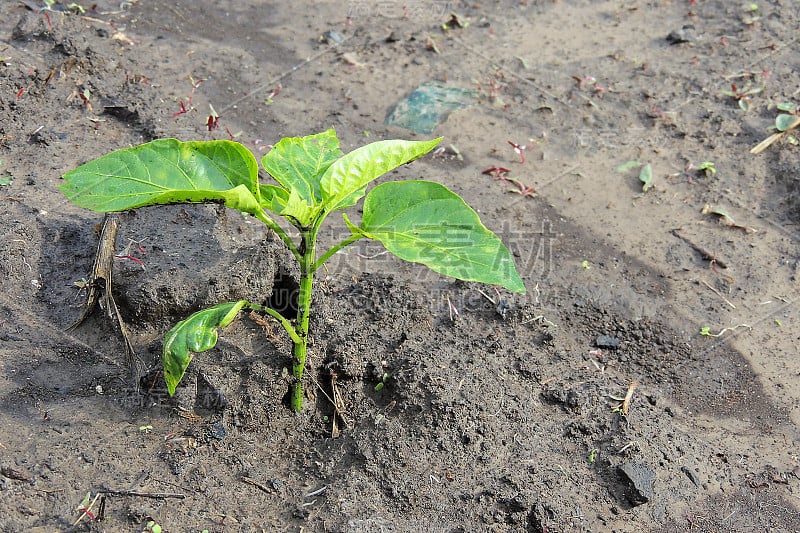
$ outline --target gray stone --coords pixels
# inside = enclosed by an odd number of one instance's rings
[[[653,468],[645,464],[633,462],[629,462],[618,466],[618,470],[622,477],[628,482],[629,486],[626,496],[631,505],[636,506],[649,502],[654,497],[654,484],[656,477],[656,473]]]

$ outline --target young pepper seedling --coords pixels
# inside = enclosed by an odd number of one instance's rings
[[[246,300],[222,303],[195,313],[172,328],[165,336],[162,359],[168,392],[173,395],[194,354],[215,347],[219,329],[231,323],[242,309],[265,312],[280,323],[293,342],[290,408],[300,412],[303,402],[303,375],[306,361],[314,274],[336,252],[362,238],[380,241],[389,252],[406,261],[422,263],[438,273],[455,278],[501,286],[518,293],[526,292],[509,251],[499,238],[482,224],[478,216],[460,197],[442,185],[424,180],[391,181],[376,186],[367,194],[367,186],[378,177],[431,151],[442,139],[426,141],[384,140],[365,145],[344,155],[333,129],[315,135],[281,139],[260,161],[275,183],[259,183],[258,164],[253,154],[241,144],[226,140],[183,142],[173,139],[162,139],[107,154],[65,174],[61,190],[76,205],[101,212],[120,211],[159,204],[219,202],[259,219],[279,236],[300,266],[298,308],[295,320],[291,322],[275,310]],[[317,235],[328,214],[355,206],[364,197],[363,212],[358,226],[342,214],[351,234],[321,253],[317,248]],[[284,218],[300,232],[297,243],[276,221],[276,215]]]

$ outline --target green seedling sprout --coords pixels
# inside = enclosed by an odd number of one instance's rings
[[[628,161],[617,166],[615,170],[620,173],[625,173],[635,168],[640,168],[638,178],[642,184],[642,192],[647,192],[652,186],[653,173],[651,164],[648,163],[644,164],[638,161]]]
[[[791,102],[787,102],[776,105],[779,111],[784,111],[776,116],[774,128],[777,132],[772,134],[749,151],[753,154],[758,154],[785,136],[790,143],[794,145],[798,144],[797,139],[789,133],[800,127],[800,107]]]
[[[744,87],[738,87],[736,83],[731,84],[731,90],[722,90],[720,94],[734,98],[738,103],[739,107],[744,111],[749,111],[750,105],[751,97],[764,91],[765,86],[753,87],[751,82],[747,81]]]
[[[384,372],[382,376],[381,381],[376,384],[374,388],[375,393],[376,392],[380,392],[385,386],[390,376],[388,373]]]
[[[296,319],[288,320],[274,309],[245,300],[222,303],[195,313],[177,324],[164,337],[162,361],[168,393],[173,395],[193,356],[216,346],[219,328],[229,325],[243,309],[265,312],[282,325],[293,344],[289,407],[300,412],[303,402],[303,375],[306,362],[314,275],[336,252],[361,239],[379,240],[389,252],[403,260],[420,263],[445,276],[504,287],[520,294],[526,291],[509,251],[499,238],[482,224],[478,216],[460,197],[442,185],[424,180],[390,181],[376,186],[367,194],[367,187],[378,177],[431,151],[442,139],[426,141],[385,140],[372,143],[345,154],[339,148],[339,141],[333,129],[315,135],[281,139],[260,161],[275,183],[259,183],[259,165],[252,153],[239,143],[225,140],[185,142],[166,138],[108,154],[66,173],[61,190],[75,205],[101,212],[113,212],[160,204],[217,202],[257,218],[278,235],[298,263],[300,274]],[[360,224],[355,224],[343,213],[350,234],[326,250],[318,250],[317,236],[328,215],[354,206],[364,197]],[[275,219],[280,216],[300,234],[294,239]]]
[[[747,328],[748,330],[752,330],[752,327],[746,324],[741,324],[728,328],[724,328],[718,333],[712,333],[709,326],[705,326],[701,327],[700,331],[700,335],[702,336],[715,337],[713,338],[721,337],[725,333],[729,331],[733,331],[741,327]]]
[[[716,174],[717,171],[715,167],[715,163],[712,161],[703,161],[697,168],[698,171],[701,171],[708,175],[712,176]]]

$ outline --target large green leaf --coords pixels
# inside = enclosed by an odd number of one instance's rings
[[[164,369],[164,377],[170,396],[174,395],[177,386],[183,377],[194,353],[198,353],[211,349],[216,345],[218,338],[217,328],[224,327],[231,323],[241,309],[249,303],[245,300],[223,303],[195,313],[172,328],[167,334],[164,339],[162,360]]]
[[[425,154],[434,148],[442,139],[438,138],[430,141],[418,141],[388,140],[375,142],[357,149],[341,157],[332,164],[321,178],[322,195],[324,207],[328,212],[352,206],[362,197],[366,186],[373,180],[385,173],[401,165],[409,162]]]
[[[184,142],[173,139],[160,139],[131,148],[116,151],[89,162],[65,174],[65,182],[60,188],[69,199],[79,206],[102,212],[120,211],[149,205],[174,203],[220,201],[233,208],[252,213],[259,209],[258,164],[251,152],[238,143],[223,140]]]
[[[361,224],[357,231],[367,237],[381,241],[390,252],[402,259],[424,264],[436,272],[459,279],[503,286],[515,292],[524,293],[525,287],[515,267],[512,256],[499,238],[482,224],[477,214],[457,195],[438,183],[426,181],[412,180],[389,182],[377,186],[366,196]]]
[[[333,162],[343,155],[339,147],[339,141],[333,128],[321,133],[304,137],[283,138],[263,157],[261,162],[266,171],[279,183],[286,189],[294,192],[297,198],[301,200],[315,212],[319,211],[318,207],[322,201],[320,186],[320,178]]]

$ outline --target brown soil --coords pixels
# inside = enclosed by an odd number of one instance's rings
[[[168,531],[800,531],[798,433],[800,419],[797,225],[800,220],[798,147],[784,139],[757,156],[748,150],[768,135],[780,102],[799,101],[796,1],[761,1],[755,14],[736,2],[386,2],[166,2],[101,0],[83,15],[57,9],[35,13],[21,1],[0,4],[0,177],[12,183],[0,186],[0,366],[0,531],[142,531],[151,519]],[[480,92],[480,102],[454,113],[436,129],[448,149],[391,173],[394,179],[426,177],[461,193],[513,250],[529,292],[524,298],[440,277],[390,258],[374,245],[359,245],[336,256],[317,283],[306,409],[296,416],[282,404],[290,344],[278,330],[244,317],[225,329],[217,349],[197,356],[176,399],[165,398],[157,375],[161,336],[177,321],[202,305],[242,297],[268,299],[273,289],[291,287],[292,269],[282,248],[249,219],[215,206],[172,206],[122,214],[117,247],[144,261],[116,260],[114,293],[139,355],[153,370],[138,383],[127,367],[119,331],[99,312],[69,334],[85,297],[74,284],[91,273],[101,216],[69,205],[57,189],[63,173],[106,152],[160,137],[237,139],[261,156],[277,139],[336,128],[345,152],[377,138],[429,138],[383,123],[397,101],[428,79]],[[536,198],[521,196],[482,171],[498,165],[537,190]],[[347,426],[332,439],[331,373],[347,409]],[[636,168],[622,174],[614,169],[630,159],[653,165],[652,189],[643,194]],[[763,86],[746,112],[722,90]],[[746,232],[700,212],[706,204],[726,210]],[[442,31],[451,10],[469,25]],[[209,104],[220,114],[220,129],[208,132]],[[522,164],[507,141],[529,146]],[[83,519],[79,503],[102,493]],[[324,238],[330,244],[345,227],[339,221]],[[703,161],[715,162],[715,175],[696,170]],[[627,416],[618,406],[632,389]],[[507,300],[502,314],[488,298]]]

